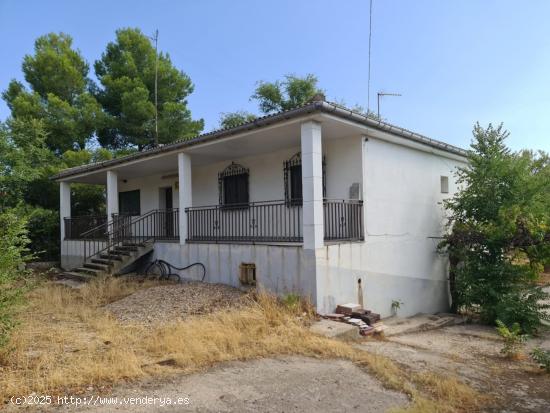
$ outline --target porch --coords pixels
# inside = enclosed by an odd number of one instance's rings
[[[190,207],[185,209],[188,232],[185,242],[214,242],[257,243],[303,243],[303,207],[301,203],[280,200],[247,203],[228,206],[218,205]],[[165,210],[152,210],[141,216],[115,214],[109,222],[106,216],[80,216],[64,218],[64,239],[85,241],[89,243],[105,241],[110,238],[125,238],[134,242],[151,240],[180,242],[179,223],[179,208]],[[324,241],[330,242],[347,241],[359,241],[364,240],[362,200],[333,200],[325,199],[323,203]]]

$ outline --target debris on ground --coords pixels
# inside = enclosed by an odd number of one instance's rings
[[[246,294],[238,289],[224,284],[213,284],[196,281],[188,281],[181,283],[157,286],[142,290],[115,302],[108,304],[104,308],[113,314],[119,321],[143,323],[145,324],[181,320],[192,315],[199,315],[241,306],[245,301]]]
[[[367,336],[373,334],[379,334],[383,333],[386,327],[384,325],[380,320],[380,315],[369,310],[363,309],[360,304],[352,303],[348,303],[346,304],[341,304],[336,307],[335,313],[331,313],[322,315],[320,316],[326,319],[349,324],[358,327],[360,335]]]

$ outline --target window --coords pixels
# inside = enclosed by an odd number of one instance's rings
[[[285,201],[290,205],[302,205],[303,194],[302,187],[302,171],[301,152],[298,152],[288,160],[284,162],[284,169]],[[323,156],[322,166],[323,197],[326,197],[326,176],[325,159]]]
[[[445,193],[443,194],[449,193],[449,184],[448,177],[446,176],[442,176],[441,175],[440,180],[441,193]]]
[[[247,206],[249,201],[249,192],[248,188],[249,174],[248,169],[234,163],[233,163],[219,173],[218,177],[219,185],[220,204],[228,206],[235,205],[240,205]]]
[[[140,215],[140,190],[132,190],[134,191],[119,192],[119,213],[122,215]]]
[[[302,169],[301,165],[294,165],[290,167],[290,192],[291,202],[300,202],[302,199]]]

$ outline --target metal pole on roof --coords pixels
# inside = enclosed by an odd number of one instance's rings
[[[154,146],[157,147],[159,143],[158,140],[158,28],[155,32],[153,37],[149,37],[155,42],[155,79],[154,83],[155,105],[155,127]]]
[[[370,109],[370,89],[371,67],[371,49],[372,27],[372,8],[373,0],[370,0],[369,17],[369,29],[368,52],[368,83],[367,88],[368,86],[367,97],[367,113],[369,113]]]

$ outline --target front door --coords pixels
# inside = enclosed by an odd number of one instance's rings
[[[167,238],[172,238],[174,234],[174,223],[173,200],[173,194],[172,187],[169,187],[165,189],[165,233]]]

